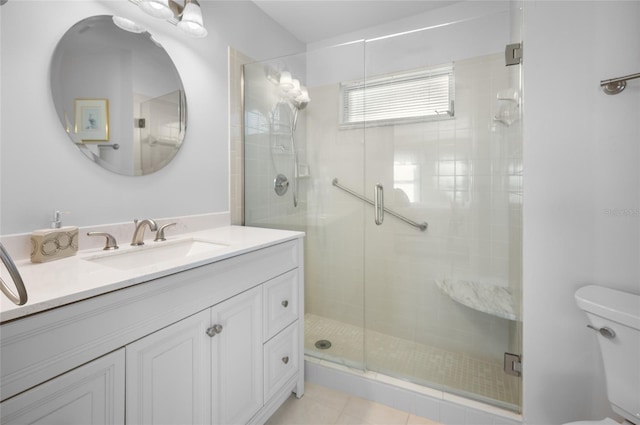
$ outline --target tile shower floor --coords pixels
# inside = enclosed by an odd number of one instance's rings
[[[399,378],[409,378],[416,383],[500,406],[506,408],[516,409],[519,403],[519,378],[504,374],[502,362],[475,358],[465,353],[444,350],[373,331],[367,330],[367,347],[376,347],[368,350],[367,357],[368,369]],[[362,363],[364,337],[362,328],[334,320],[311,314],[305,314],[305,352],[315,357],[358,368]],[[315,347],[316,340],[329,339],[332,345],[329,349],[320,350]]]

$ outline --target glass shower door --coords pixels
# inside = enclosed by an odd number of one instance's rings
[[[364,136],[363,123],[344,128],[338,115],[340,82],[362,78],[364,66],[364,43],[328,47],[305,53],[244,65],[244,133],[245,225],[305,231],[305,353],[312,358],[326,360],[353,368],[364,370],[364,298],[363,267],[364,217],[368,205],[333,186],[334,179],[360,194],[364,189]],[[289,84],[294,80],[308,91],[308,100],[303,108],[297,108],[295,99],[291,100]],[[296,126],[292,125],[292,117],[298,116]]]
[[[513,24],[514,11],[505,2],[504,9],[473,19],[365,41],[365,79],[341,86],[349,119],[365,123],[365,192],[372,200],[383,186],[384,217],[382,225],[374,207],[366,211],[364,239],[365,368],[370,370],[517,411],[520,407],[520,378],[503,372],[503,353],[520,353],[520,265],[522,189],[521,185],[522,147],[520,111],[520,66],[505,67],[504,51],[513,34],[520,35]],[[427,222],[426,231],[419,226]]]
[[[378,372],[399,379],[513,410],[520,411],[520,379],[502,372],[503,353],[520,353],[522,162],[520,66],[505,67],[504,45],[520,40],[518,11],[504,1],[483,5],[479,17],[390,36],[327,47],[300,54],[244,65],[244,217],[246,225],[305,231],[305,352],[310,362],[319,359],[362,370]],[[308,100],[302,103],[290,96],[294,79],[308,91]]]

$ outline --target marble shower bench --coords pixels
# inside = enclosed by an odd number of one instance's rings
[[[470,308],[495,316],[515,321],[518,320],[515,307],[515,301],[509,289],[509,288],[488,282],[467,280],[437,279],[435,283],[441,291],[455,301]]]

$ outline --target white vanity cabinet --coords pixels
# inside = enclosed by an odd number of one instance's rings
[[[0,357],[1,423],[69,423],[95,424],[110,423],[145,424],[167,423],[228,424],[264,423],[292,392],[301,397],[304,390],[302,336],[302,240],[294,239],[65,306],[2,324],[0,328]],[[56,411],[56,404],[50,401],[85,384],[102,390],[82,397],[80,402],[69,402],[57,410],[61,420],[48,420],[42,409]],[[114,364],[102,379],[109,384],[91,383],[98,374],[93,368],[102,365],[106,358]]]
[[[40,385],[6,401],[1,404],[2,424],[53,424],[96,425],[121,424],[124,420],[125,402],[124,404],[125,356],[124,349],[120,349]]]

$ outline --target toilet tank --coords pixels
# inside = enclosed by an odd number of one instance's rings
[[[575,295],[577,304],[586,314],[591,326],[597,329],[605,327],[609,328],[615,332],[615,336],[607,337],[598,332],[597,336],[605,370],[608,398],[614,411],[632,423],[640,424],[640,295],[633,294],[599,286],[591,285],[579,289]]]

